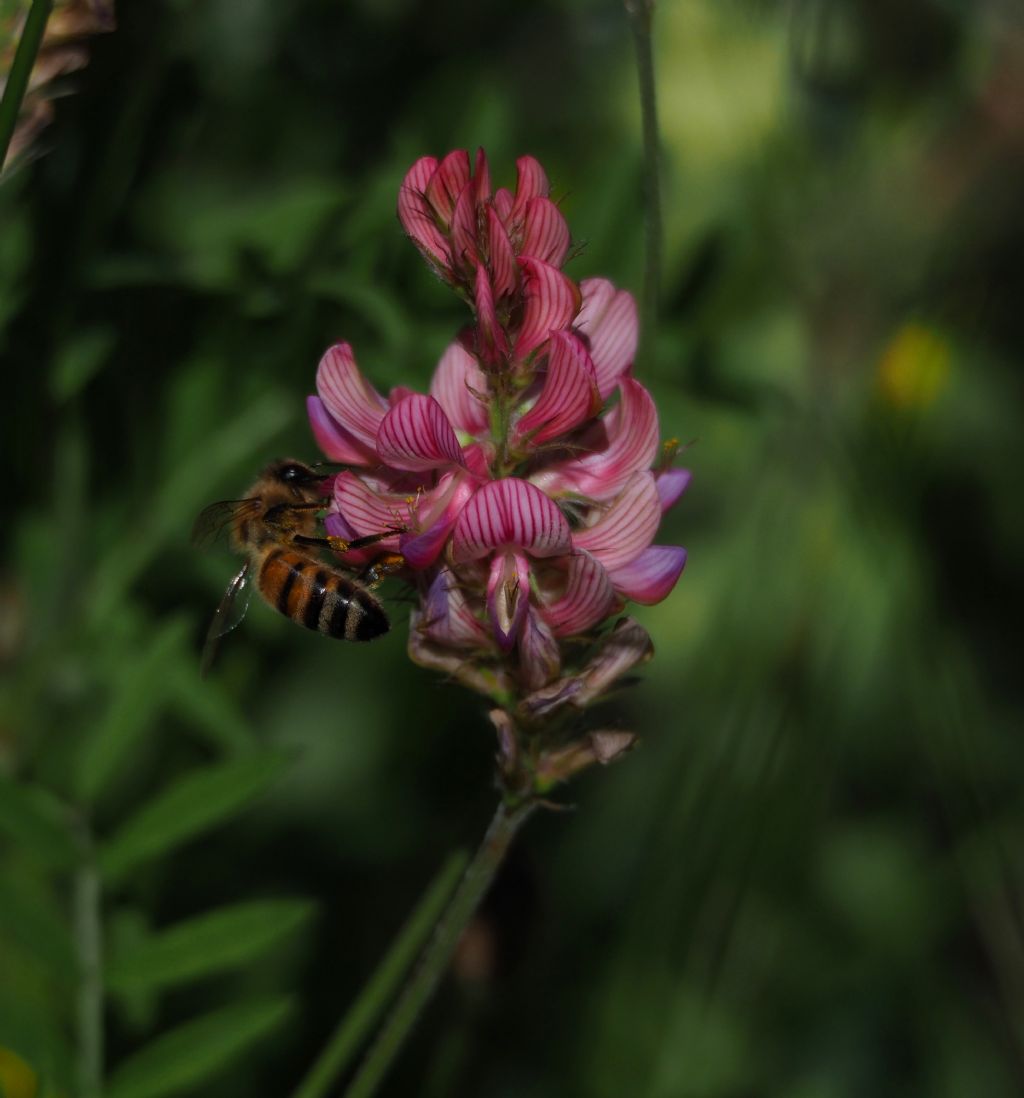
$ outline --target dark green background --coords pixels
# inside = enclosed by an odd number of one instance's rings
[[[858,1098],[863,1095],[1010,1096],[1024,1089],[1021,647],[1024,294],[1024,22],[1010,3],[665,0],[655,29],[664,142],[665,282],[660,328],[636,363],[695,479],[658,540],[688,545],[691,562],[670,599],[640,612],[658,655],[606,719],[643,737],[630,759],[565,791],[577,810],[532,821],[476,927],[477,964],[465,953],[383,1091],[390,1095]],[[5,492],[0,650],[0,770],[71,798],[84,752],[115,722],[110,778],[91,813],[100,841],[167,785],[197,768],[268,746],[289,753],[282,778],[231,822],[130,873],[103,897],[108,949],[218,905],[261,897],[308,896],[316,909],[300,929],[242,968],[151,994],[111,998],[107,1018],[112,1066],[163,1030],[222,1006],[277,992],[294,996],[289,1018],[193,1094],[279,1098],[296,1082],[451,847],[476,842],[490,811],[492,738],[481,702],[407,662],[401,587],[389,589],[397,629],[374,646],[334,646],[256,605],[204,685],[197,677],[199,640],[235,562],[222,550],[200,556],[187,542],[192,516],[209,501],[239,494],[267,459],[316,456],[302,410],[323,348],[347,338],[378,387],[422,386],[464,313],[427,271],[393,215],[398,184],[416,156],[484,144],[498,182],[513,183],[515,157],[529,151],[545,164],[580,251],[568,269],[640,291],[643,254],[639,128],[628,23],[612,0],[542,2],[171,0],[120,5],[118,32],[100,39],[43,141],[48,153],[0,185],[0,338]],[[0,1041],[60,1068],[75,978],[33,930],[68,922],[69,883],[0,836]]]

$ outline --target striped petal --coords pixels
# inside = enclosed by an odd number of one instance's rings
[[[376,449],[382,461],[394,468],[410,471],[427,471],[436,469],[440,466],[464,465],[461,448],[452,426],[438,401],[431,396],[414,393],[401,400],[389,410],[380,423],[376,438]]]
[[[478,146],[473,174],[476,202],[481,203],[485,202],[490,195],[490,179],[489,168],[485,152],[482,147]]]
[[[488,205],[487,210],[487,224],[490,274],[495,298],[500,298],[515,291],[518,280],[518,269],[512,244],[502,220],[494,206]]]
[[[543,616],[556,635],[565,636],[580,633],[599,622],[609,615],[616,601],[614,588],[606,570],[596,559],[585,552],[576,552],[569,559],[567,581],[564,594],[555,602],[544,607]]]
[[[545,197],[538,196],[530,200],[526,206],[520,255],[532,257],[560,269],[569,250],[570,236],[565,219],[552,201]]]
[[[657,409],[649,393],[635,380],[626,377],[620,384],[622,399],[601,422],[600,436],[595,429],[592,452],[555,464],[533,475],[531,480],[550,495],[572,493],[604,501],[615,495],[636,471],[648,469],[659,448]]]
[[[686,564],[687,552],[685,548],[673,546],[650,546],[631,562],[611,570],[610,577],[617,592],[634,601],[646,605],[652,605],[661,601],[672,591]]]
[[[514,644],[529,604],[529,562],[522,552],[504,551],[495,554],[491,562],[487,590],[487,606],[495,638],[503,651],[509,651]]]
[[[376,534],[392,528],[404,526],[410,522],[410,510],[416,497],[375,491],[360,477],[349,471],[344,471],[336,476],[334,486],[334,503],[337,511],[350,529],[358,536]],[[381,548],[398,549],[398,534],[380,543]]]
[[[661,510],[652,472],[635,473],[601,518],[593,526],[574,532],[573,541],[575,549],[584,549],[595,557],[610,571],[632,562],[650,545],[660,522]]]
[[[357,465],[369,465],[375,463],[375,458],[369,448],[363,446],[332,417],[318,396],[308,396],[307,401],[307,411],[310,424],[316,442],[322,453],[331,461]]]
[[[450,225],[456,201],[470,179],[470,165],[468,151],[461,149],[448,153],[438,165],[428,181],[424,190],[425,198],[436,214],[442,225],[446,227]]]
[[[516,160],[517,172],[517,183],[514,201],[510,214],[511,221],[517,222],[523,219],[529,201],[538,196],[547,196],[550,189],[547,177],[539,162],[531,156],[523,156]]]
[[[523,549],[537,557],[557,556],[569,552],[572,542],[568,523],[557,505],[532,484],[517,478],[506,478],[485,484],[471,499],[461,512],[453,533],[453,556],[456,561],[474,560],[487,555],[493,548],[514,547]]]
[[[453,213],[451,227],[451,255],[453,265],[466,272],[472,272],[479,261],[477,242],[477,205],[474,181],[469,181],[458,196]]]
[[[426,186],[437,169],[438,163],[435,157],[422,157],[414,163],[406,175],[399,192],[398,205],[398,217],[404,229],[429,262],[436,265],[446,266],[448,262],[447,242],[438,227],[431,207],[425,197]]]
[[[499,188],[495,193],[492,200],[492,204],[503,224],[508,225],[514,201],[512,194],[505,188]]]
[[[471,477],[460,471],[444,475],[434,490],[422,496],[414,513],[414,529],[402,535],[399,543],[402,554],[414,569],[423,569],[434,563],[440,554],[459,515],[476,490],[476,485]]]
[[[435,398],[456,430],[474,435],[487,428],[488,414],[485,402],[488,392],[486,379],[477,361],[457,340],[448,346],[435,369],[430,388],[430,395]]]
[[[687,489],[692,478],[691,470],[686,469],[667,469],[656,474],[656,485],[663,513],[673,506]]]
[[[526,615],[520,631],[518,649],[520,660],[520,678],[528,690],[538,690],[556,677],[560,669],[560,653],[558,643],[550,628],[539,615],[531,609]]]
[[[539,444],[567,433],[595,415],[600,408],[601,402],[596,386],[593,366],[585,348],[577,336],[569,332],[559,331],[550,336],[547,371],[544,386],[535,404],[517,423],[514,434],[517,441],[529,436],[532,443]]]
[[[559,270],[542,261],[526,257],[519,260],[524,280],[524,303],[522,321],[514,348],[514,357],[520,361],[546,341],[551,331],[567,328],[580,307],[581,298],[577,285]]]
[[[477,647],[486,642],[486,631],[471,611],[453,573],[448,568],[439,572],[430,585],[424,603],[422,631],[435,640],[454,647]]]
[[[357,365],[350,344],[340,343],[329,348],[320,361],[317,372],[316,386],[319,397],[335,421],[359,442],[369,446],[373,445],[380,422],[388,410],[388,404],[363,376]]]
[[[632,296],[626,291],[617,291],[613,284],[605,279],[596,278],[583,280],[580,285],[582,304],[576,319],[576,328],[586,339],[595,368],[599,390],[603,399],[608,396],[634,361],[639,331],[636,305]]]
[[[506,335],[498,320],[492,287],[488,273],[482,264],[477,267],[475,286],[475,302],[477,318],[477,352],[482,363],[488,366],[496,366],[504,360],[508,353],[508,345]]]

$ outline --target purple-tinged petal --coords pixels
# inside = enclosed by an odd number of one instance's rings
[[[487,206],[487,220],[489,263],[494,296],[499,299],[515,290],[518,280],[518,269],[513,248],[507,232],[498,213],[493,206]]]
[[[472,272],[479,261],[477,242],[477,206],[474,181],[469,181],[459,195],[454,208],[451,226],[451,254],[453,266],[467,273]]]
[[[532,257],[560,269],[569,250],[570,238],[568,227],[562,214],[550,199],[539,196],[531,199],[526,206],[522,243],[519,251],[520,255]]]
[[[414,163],[406,175],[399,192],[398,205],[398,215],[403,228],[431,264],[447,267],[448,259],[447,242],[437,225],[431,208],[425,197],[426,186],[438,167],[435,157],[422,157]]]
[[[513,222],[523,219],[528,202],[535,197],[548,195],[550,187],[547,177],[539,162],[531,156],[524,156],[517,159],[517,184],[514,202],[510,212]]]
[[[473,175],[473,180],[475,187],[475,198],[478,203],[484,203],[490,195],[490,181],[489,168],[485,152],[482,147],[478,147]]]
[[[334,502],[338,512],[350,528],[359,536],[367,536],[408,525],[410,518],[410,511],[416,497],[375,491],[360,477],[349,471],[344,471],[335,477],[334,492]],[[398,534],[379,543],[381,548],[398,549]]]
[[[508,353],[508,344],[504,329],[500,325],[496,312],[492,287],[487,271],[482,265],[478,265],[475,284],[475,300],[477,319],[477,352],[482,364],[489,366],[496,366],[504,360]]]
[[[518,647],[520,661],[520,677],[528,690],[537,690],[555,678],[560,669],[560,653],[558,643],[551,630],[539,615],[531,610],[526,616],[520,631]]]
[[[373,446],[379,424],[388,409],[388,404],[363,376],[357,365],[350,345],[345,342],[330,347],[319,362],[316,385],[319,397],[335,421],[364,445]]]
[[[577,284],[553,266],[528,257],[519,260],[524,280],[524,303],[522,321],[514,348],[514,359],[522,360],[548,339],[550,332],[568,327],[580,306],[580,296]]]
[[[376,448],[382,461],[394,468],[410,471],[426,471],[449,465],[464,465],[461,448],[452,426],[438,401],[431,396],[414,393],[393,406],[383,418],[377,433]]]
[[[329,460],[346,464],[363,465],[375,464],[375,458],[370,450],[363,446],[332,417],[318,396],[308,396],[307,401],[307,409],[310,425],[317,444],[321,451]]]
[[[690,469],[670,468],[656,474],[656,484],[662,511],[665,512],[673,506],[687,489],[692,478]]]
[[[469,501],[460,514],[453,535],[453,558],[459,562],[478,559],[495,548],[510,547],[522,548],[538,558],[569,553],[571,545],[571,535],[568,523],[557,505],[532,484],[517,478],[506,478],[486,483]]]
[[[553,465],[534,475],[531,480],[549,494],[573,493],[599,500],[607,500],[617,493],[633,473],[648,468],[656,455],[659,444],[657,411],[652,398],[642,385],[631,378],[624,378],[620,385],[622,399],[601,422],[602,439],[592,452]]]
[[[487,590],[487,606],[495,638],[503,651],[509,651],[514,644],[529,604],[529,564],[523,553],[506,550],[495,554],[491,562]]]
[[[350,541],[360,536],[341,514],[333,511],[324,517],[324,529],[327,535]],[[382,551],[380,545],[376,544],[363,549],[334,554],[338,560],[351,567],[362,567],[369,563]]]
[[[564,594],[558,601],[544,607],[543,616],[556,635],[567,636],[580,633],[607,617],[616,601],[614,588],[606,570],[597,560],[585,552],[577,552],[569,558],[567,582]]]
[[[632,296],[627,291],[617,291],[612,283],[605,279],[596,278],[583,280],[580,285],[582,304],[576,319],[577,330],[586,338],[597,376],[598,387],[603,399],[608,396],[634,361],[637,345],[639,328],[636,305]]]
[[[564,330],[551,333],[549,343],[547,371],[543,389],[534,405],[517,423],[514,434],[517,442],[529,436],[531,444],[539,444],[566,434],[596,414],[602,404],[596,386],[593,367],[583,343],[573,334]]]
[[[646,605],[652,605],[662,601],[672,590],[686,565],[687,553],[686,548],[660,545],[649,547],[631,562],[611,570],[610,576],[616,590],[622,595],[636,602]]]
[[[641,472],[634,475],[600,518],[593,526],[573,532],[574,548],[586,550],[594,556],[610,571],[632,562],[650,545],[660,522],[661,510],[652,472]]]
[[[453,573],[445,568],[433,580],[425,598],[423,618],[420,628],[433,639],[455,647],[478,647],[486,642],[487,636],[485,629],[472,613]]]
[[[460,194],[470,179],[469,153],[463,149],[451,151],[442,159],[425,187],[425,197],[445,227],[450,224],[455,204]]]
[[[449,345],[439,361],[430,384],[430,394],[439,403],[453,426],[458,430],[474,435],[487,428],[488,412],[484,402],[487,397],[487,384],[486,379],[477,361],[457,340]]]
[[[420,570],[432,564],[440,554],[461,511],[476,490],[476,485],[471,478],[460,471],[443,476],[435,489],[421,497],[414,516],[418,532],[410,531],[402,535],[399,543],[402,554],[414,569]]]

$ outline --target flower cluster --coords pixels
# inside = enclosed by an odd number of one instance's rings
[[[654,604],[670,593],[686,563],[684,548],[652,544],[663,514],[684,492],[690,473],[672,466],[674,444],[660,445],[657,411],[649,392],[631,375],[638,330],[635,301],[604,278],[576,282],[561,270],[570,250],[570,234],[540,165],[530,156],[519,159],[516,191],[492,190],[486,158],[458,149],[440,161],[428,156],[413,164],[401,188],[398,211],[401,223],[432,269],[470,303],[475,318],[443,352],[426,395],[397,387],[385,398],[363,377],[348,343],[331,347],[320,362],[308,417],[324,455],[347,468],[335,477],[327,531],[346,540],[391,529],[401,531],[369,549],[342,556],[356,566],[383,552],[400,553],[419,597],[410,632],[410,655],[419,662],[444,670],[498,701],[504,715],[495,718],[507,767],[516,747],[508,722],[538,721],[562,705],[584,706],[651,650],[645,633],[628,619],[611,632],[601,628],[627,601]],[[608,739],[591,741],[593,758],[608,750]],[[579,762],[578,743],[561,748]]]

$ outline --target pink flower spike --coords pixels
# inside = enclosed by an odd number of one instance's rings
[[[605,513],[593,526],[573,533],[574,548],[587,550],[609,571],[630,563],[650,545],[660,522],[661,510],[652,472],[638,472],[632,477]]]
[[[455,526],[452,545],[453,558],[458,562],[479,559],[495,548],[513,547],[522,548],[537,558],[564,555],[570,551],[572,540],[568,522],[556,504],[535,486],[518,478],[511,477],[486,483],[464,507]]]
[[[508,550],[496,553],[491,562],[487,590],[487,606],[495,637],[500,647],[505,651],[510,650],[514,644],[529,603],[529,564],[523,553]]]
[[[424,569],[436,561],[461,511],[476,490],[476,485],[471,478],[460,470],[443,476],[435,489],[423,496],[414,515],[421,532],[409,531],[400,536],[399,550],[412,568],[419,570]]]
[[[334,486],[334,503],[337,511],[350,529],[360,536],[375,534],[408,524],[412,505],[415,498],[393,493],[382,493],[374,490],[360,477],[349,471],[344,471],[336,476]],[[382,548],[398,550],[398,534],[379,543],[374,555]]]
[[[444,226],[450,225],[455,204],[460,194],[470,179],[470,168],[468,151],[461,149],[448,153],[439,164],[425,188],[425,197]]]
[[[318,365],[316,386],[319,397],[335,421],[358,441],[372,447],[380,423],[388,409],[388,404],[363,376],[357,365],[350,344],[340,343],[328,349]]]
[[[689,469],[677,469],[669,468],[656,474],[656,485],[663,513],[670,509],[678,500],[687,489],[692,479],[692,475]]]
[[[523,219],[528,202],[535,197],[548,195],[550,187],[547,177],[539,162],[531,156],[523,156],[516,160],[517,172],[517,184],[514,202],[510,212],[512,222]]]
[[[594,278],[581,281],[582,305],[576,320],[577,330],[585,336],[596,371],[598,387],[603,399],[608,396],[633,362],[637,347],[639,327],[635,301],[627,291],[616,291],[613,284],[606,279]]]
[[[672,590],[686,565],[687,553],[686,548],[660,545],[647,548],[631,562],[611,570],[610,577],[617,591],[633,601],[646,605],[652,605],[662,601]]]
[[[540,395],[533,407],[520,419],[515,428],[515,437],[517,441],[529,436],[532,443],[539,444],[567,433],[596,414],[602,404],[595,383],[594,369],[586,350],[577,336],[567,331],[556,331],[550,335],[546,381]]]
[[[307,412],[313,435],[320,450],[330,461],[356,465],[370,465],[375,463],[375,459],[371,451],[359,443],[339,425],[326,409],[319,397],[309,396],[307,400]]]
[[[536,258],[555,267],[560,268],[569,250],[570,240],[568,227],[564,218],[553,202],[546,197],[538,196],[530,200],[525,209],[524,227],[520,255]]]
[[[488,413],[484,402],[488,396],[486,379],[477,361],[457,340],[448,346],[438,363],[431,381],[430,395],[437,400],[455,429],[473,435],[481,432],[487,427]]]
[[[494,296],[500,298],[515,291],[518,279],[518,270],[512,245],[507,232],[496,209],[492,206],[487,206],[487,220],[489,263]]]
[[[433,397],[415,393],[406,397],[389,410],[382,420],[377,433],[376,448],[383,462],[397,469],[422,472],[450,465],[464,465],[461,448],[452,426],[440,405]]]
[[[596,559],[585,552],[576,552],[569,558],[568,579],[564,595],[556,602],[544,608],[543,616],[557,636],[565,636],[581,633],[607,616],[615,600],[615,591],[607,571]]]
[[[477,353],[485,366],[498,366],[505,358],[508,352],[507,339],[497,317],[491,283],[487,271],[482,265],[478,265],[475,283],[475,301],[477,317]]]
[[[526,257],[519,260],[524,278],[524,306],[521,326],[513,350],[514,358],[519,362],[546,341],[551,331],[564,329],[570,324],[580,306],[580,293],[575,283],[557,269],[539,260]]]
[[[541,617],[530,608],[526,615],[520,632],[518,648],[520,659],[520,671],[525,687],[532,691],[538,690],[555,678],[559,671],[561,663],[559,645],[551,630]]]
[[[448,262],[447,244],[436,224],[432,209],[426,199],[425,192],[427,184],[437,169],[437,160],[433,157],[423,157],[415,162],[407,174],[399,191],[398,206],[398,217],[404,229],[428,261],[436,265],[446,266]]]

